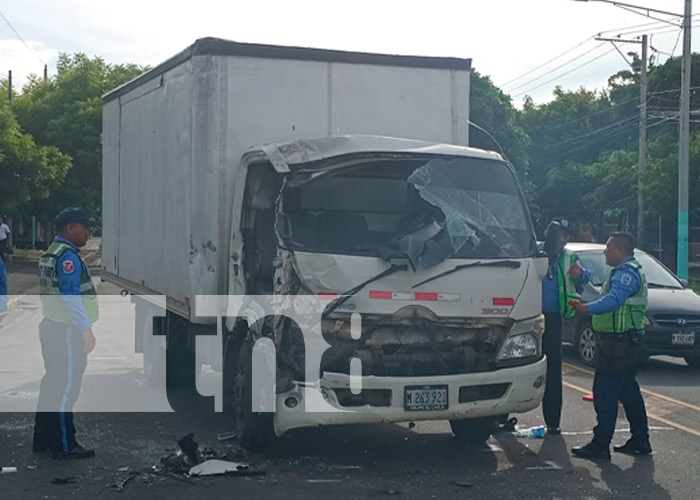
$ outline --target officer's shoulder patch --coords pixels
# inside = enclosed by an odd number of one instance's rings
[[[71,274],[75,271],[75,266],[72,260],[68,259],[67,259],[63,262],[62,267],[62,269],[65,275],[66,274]]]
[[[627,286],[631,284],[632,282],[632,277],[631,273],[627,272],[623,272],[621,277],[620,280],[623,285]]]

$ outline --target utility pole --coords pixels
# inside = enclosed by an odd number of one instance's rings
[[[13,86],[12,81],[12,70],[8,70],[8,99],[9,107],[11,110],[12,106],[12,90]]]
[[[637,180],[638,184],[637,203],[637,216],[636,233],[637,245],[641,247],[643,243],[644,233],[644,178],[646,169],[647,157],[647,101],[648,79],[647,72],[648,60],[648,35],[642,35],[640,40],[627,40],[619,38],[606,38],[596,37],[596,41],[608,41],[612,43],[615,48],[630,66],[635,70],[615,44],[616,43],[638,43],[642,46],[640,78],[639,134],[638,157],[638,165]]]
[[[48,81],[47,80],[48,75],[47,64],[44,64],[43,75],[43,76],[44,81]]]
[[[690,109],[691,54],[691,26],[692,0],[685,0],[685,7],[683,19],[683,55],[681,71],[681,88],[679,146],[678,202],[677,265],[677,276],[682,279],[688,279],[688,238],[689,232],[688,201],[689,191],[688,187],[689,177],[689,159],[690,125],[689,121]]]
[[[637,205],[638,212],[637,217],[637,246],[643,247],[645,221],[644,216],[645,205],[644,202],[644,181],[647,159],[647,69],[648,35],[642,35],[642,52],[641,63],[640,86],[640,112],[639,135],[638,170],[638,182]]]

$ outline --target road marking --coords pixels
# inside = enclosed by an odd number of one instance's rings
[[[700,431],[685,426],[669,420],[665,418],[652,413],[647,412],[647,417],[653,419],[665,424],[686,432],[693,435],[700,437]],[[572,389],[576,390],[585,394],[589,394],[590,390],[568,382],[563,380],[563,385]]]
[[[667,401],[696,411],[700,412],[700,407],[668,396],[663,395],[647,389],[640,387],[641,392]],[[574,370],[592,375],[596,374],[593,371],[578,367],[578,366],[563,362],[562,365]]]

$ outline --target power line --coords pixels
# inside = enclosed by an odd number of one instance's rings
[[[541,84],[519,93],[512,97],[517,97],[521,95],[526,94],[543,86],[553,82],[581,68],[586,66],[607,55],[615,51],[615,49],[610,49],[610,50],[566,72],[559,75],[554,78],[547,81]]]
[[[535,78],[522,83],[515,87],[509,90],[508,92],[513,92],[516,90],[529,85],[551,74],[556,71],[589,54],[601,48],[605,44],[599,44],[585,52],[546,72]]]
[[[588,37],[588,38],[569,49],[565,51],[537,67],[532,69],[509,81],[501,85],[501,89],[516,81],[538,70],[556,60],[573,51],[579,47],[583,45],[595,37]]]
[[[578,136],[559,143],[559,145],[563,145],[594,135],[612,128],[626,124],[631,121],[637,121],[639,118],[638,114],[619,121],[584,134]]]
[[[21,42],[22,42],[27,49],[33,53],[42,64],[46,64],[41,58],[35,50],[27,44],[27,43],[17,31],[0,9],[0,16],[10,28]]]

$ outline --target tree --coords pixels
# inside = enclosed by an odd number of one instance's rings
[[[4,99],[0,105],[0,197],[3,214],[22,215],[30,204],[40,202],[49,196],[50,192],[61,185],[71,165],[70,157],[62,153],[55,147],[39,147],[30,135],[22,132],[14,114],[10,110],[7,103]],[[5,93],[7,86],[5,82],[1,87]]]
[[[51,192],[49,205],[54,213],[65,206],[82,206],[91,213],[98,214],[101,208],[101,161],[102,95],[119,85],[141,74],[146,68],[132,64],[124,65],[109,65],[100,58],[90,58],[83,54],[79,53],[74,55],[60,54],[57,66],[57,75],[47,81],[34,76],[15,100],[16,104],[14,110],[23,129],[34,137],[38,144],[56,147],[73,158],[72,166],[68,172],[64,183]]]
[[[477,71],[473,71],[471,76],[470,121],[489,132],[499,143],[508,159],[512,162],[518,172],[526,174],[528,167],[528,159],[527,150],[530,140],[523,126],[519,112],[513,106],[510,98],[491,82],[490,77],[481,75]],[[487,134],[475,127],[470,127],[470,145],[479,148],[498,151],[499,147]]]

